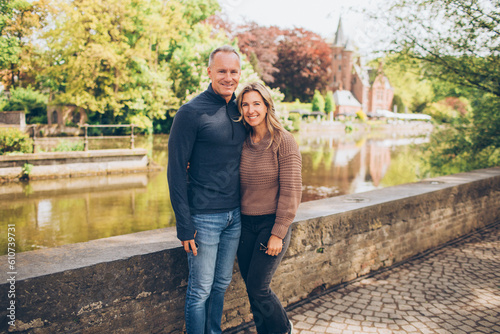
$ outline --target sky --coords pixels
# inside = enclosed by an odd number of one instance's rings
[[[288,28],[301,27],[319,34],[326,39],[333,38],[337,28],[339,17],[342,16],[343,25],[349,36],[362,45],[372,39],[377,30],[373,22],[369,20],[361,13],[363,9],[375,10],[377,6],[388,0],[281,0],[218,0],[230,20],[237,24],[245,23],[245,18],[249,21],[254,21],[263,26],[275,25],[282,28]]]

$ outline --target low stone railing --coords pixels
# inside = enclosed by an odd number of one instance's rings
[[[0,267],[3,278],[0,287],[0,331],[37,333],[181,333],[183,326],[183,307],[188,274],[185,254],[175,236],[175,228],[166,228],[54,248],[14,254],[16,272],[11,274],[8,265],[9,255],[0,257]],[[500,167],[441,177],[412,184],[401,185],[354,195],[341,196],[301,204],[294,224],[291,244],[273,280],[273,289],[285,305],[291,305],[320,292],[397,263],[497,221],[500,216]],[[233,328],[252,319],[243,283],[236,265],[233,280],[227,292],[223,321],[224,329]]]
[[[60,178],[69,177],[75,177],[91,175],[101,175],[145,171],[160,169],[150,163],[148,158],[146,149],[110,149],[106,150],[77,151],[71,152],[49,152],[14,155],[0,155],[0,182],[16,180],[22,177],[24,172],[31,180],[40,179]],[[25,170],[29,164],[29,172]]]

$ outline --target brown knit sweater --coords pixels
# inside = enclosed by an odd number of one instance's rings
[[[269,132],[260,142],[253,144],[249,135],[243,145],[240,166],[241,204],[241,212],[246,215],[263,215],[276,213],[276,221],[271,233],[283,239],[286,235],[289,227],[293,221],[299,204],[301,200],[302,187],[301,166],[301,156],[296,142],[291,134],[287,131],[276,134],[282,136],[278,146],[275,142],[268,148],[271,138]]]

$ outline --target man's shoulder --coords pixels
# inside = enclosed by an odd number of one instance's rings
[[[207,91],[204,91],[183,105],[181,107],[179,110],[184,110],[194,112],[202,112],[206,110],[206,108],[215,107],[219,105]]]

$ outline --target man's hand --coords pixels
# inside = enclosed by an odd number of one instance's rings
[[[189,253],[192,251],[194,256],[197,256],[197,249],[196,244],[194,239],[189,240],[181,241],[182,244],[186,252]],[[194,237],[196,237],[196,235],[197,231],[195,231]]]

